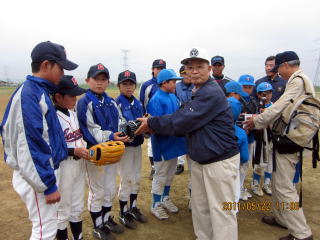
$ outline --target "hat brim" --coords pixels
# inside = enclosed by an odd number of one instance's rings
[[[220,61],[213,61],[211,64],[212,66],[217,63],[222,64],[220,65],[224,65],[224,63]]]
[[[242,86],[256,86],[255,83],[249,82],[240,82],[238,83]]]
[[[277,73],[279,68],[279,65],[277,65],[273,67],[270,71],[270,72]]]
[[[190,60],[201,60],[207,62],[209,65],[210,63],[211,62],[207,59],[202,58],[198,57],[192,57],[184,59],[181,61],[181,64],[185,64],[184,65],[188,63]]]
[[[119,84],[125,81],[129,80],[134,83],[136,84],[136,79],[130,78],[126,78],[124,79],[120,79],[122,80],[118,81],[118,85]]]
[[[77,68],[78,66],[78,65],[66,59],[67,60],[55,61],[60,65],[61,65],[62,68],[66,70],[73,70]]]
[[[109,73],[105,70],[100,70],[93,73],[93,74],[88,77],[96,78],[94,77],[96,77],[101,73],[107,74],[106,75],[109,80]]]
[[[162,65],[155,65],[151,67],[154,68],[161,68],[166,69],[166,66]]]
[[[78,85],[77,87],[75,87],[65,92],[65,94],[72,96],[79,96],[85,93],[86,93],[87,90],[79,87]]]

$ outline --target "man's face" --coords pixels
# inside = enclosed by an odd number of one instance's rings
[[[276,74],[273,72],[271,72],[272,69],[275,65],[275,60],[269,60],[271,61],[267,61],[265,64],[265,71],[267,76],[270,77],[272,77]]]
[[[181,76],[179,77],[183,77],[182,81],[183,81],[184,84],[189,85],[191,84],[191,80],[186,73],[183,73],[179,75]]]
[[[223,71],[225,67],[225,66],[220,63],[215,63],[212,67],[213,75],[216,76],[221,76],[223,75]]]
[[[278,72],[281,77],[286,80],[289,80],[290,76],[291,78],[291,73],[290,68],[287,62],[283,62],[285,63],[280,64],[278,70]]]
[[[60,65],[56,63],[50,64],[50,62],[46,60],[41,65],[41,71],[43,75],[43,78],[56,85],[59,83],[64,74],[64,70],[63,69]]]
[[[162,67],[156,67],[152,69],[152,70],[154,77],[157,77],[159,73],[162,69],[165,69]]]
[[[203,60],[193,59],[191,60],[190,60],[186,66],[185,71],[186,69],[187,78],[188,76],[190,80],[196,87],[197,88],[201,86],[201,85],[208,81],[210,75],[211,67],[207,62]]]
[[[87,84],[88,84],[90,89],[94,92],[98,94],[103,94],[101,93],[105,92],[105,91],[109,84],[109,80],[106,75],[107,74],[101,73],[94,78],[91,77],[86,79]]]

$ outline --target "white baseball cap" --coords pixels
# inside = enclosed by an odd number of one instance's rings
[[[181,64],[187,64],[188,61],[192,59],[199,59],[207,61],[210,65],[210,60],[208,52],[204,49],[199,47],[194,47],[185,52],[185,57],[181,62]]]

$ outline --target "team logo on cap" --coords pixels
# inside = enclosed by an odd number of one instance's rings
[[[164,64],[164,62],[161,58],[159,61],[159,64]]]
[[[77,81],[73,76],[71,80],[72,81],[74,85],[78,85]]]
[[[197,57],[199,53],[199,51],[195,48],[193,48],[190,52],[190,57]]]
[[[250,77],[248,77],[247,76],[246,81],[250,81]]]
[[[131,75],[129,71],[125,71],[124,74],[125,77],[130,77],[130,75]]]
[[[105,68],[102,64],[98,64],[97,68],[99,69],[97,70],[105,70]]]

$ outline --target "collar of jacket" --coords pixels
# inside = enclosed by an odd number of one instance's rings
[[[160,88],[158,90],[160,95],[168,95],[171,93],[167,92],[166,92]]]
[[[30,75],[28,75],[26,79],[35,83],[42,87],[48,94],[52,94],[54,89],[55,89],[56,85],[55,85],[47,80],[45,79],[44,79]]]
[[[208,79],[206,82],[205,82],[198,88],[197,89],[195,88],[192,90],[193,94],[191,95],[196,95],[197,92],[205,86],[211,82],[213,82],[213,79],[210,75]]]
[[[288,82],[292,81],[295,77],[300,76],[302,76],[300,75],[304,72],[300,69],[298,70],[292,74],[288,80]]]

